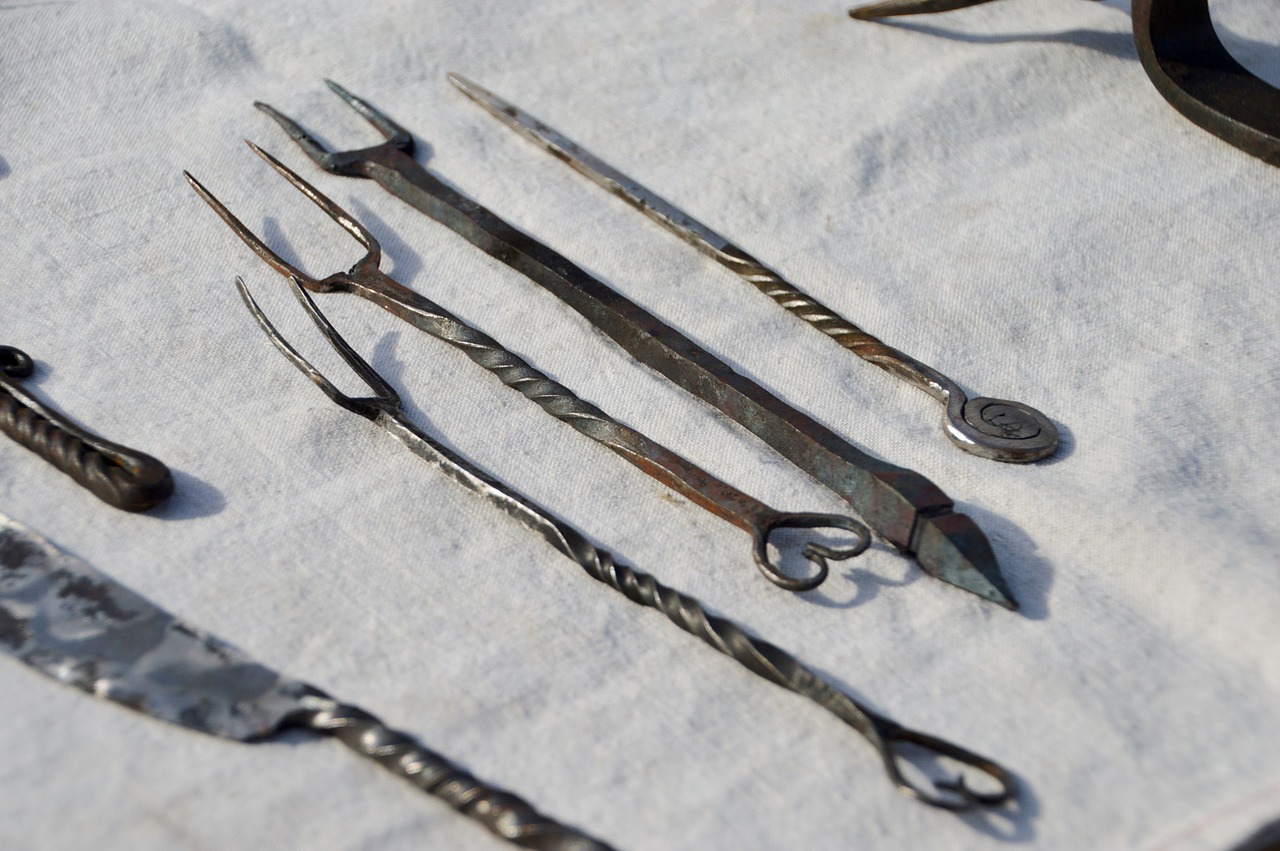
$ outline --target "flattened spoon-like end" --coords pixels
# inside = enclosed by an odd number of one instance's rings
[[[912,549],[923,569],[933,577],[956,586],[1013,611],[1017,611],[1019,607],[1002,575],[989,541],[974,521],[966,515],[950,512],[918,518]]]
[[[1041,412],[1020,402],[984,397],[965,400],[957,396],[954,404],[949,404],[944,417],[947,435],[956,446],[977,456],[1008,463],[1028,463],[1043,459],[1053,454],[1059,445],[1059,432],[1053,422]]]

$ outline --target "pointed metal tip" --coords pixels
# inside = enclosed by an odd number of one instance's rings
[[[448,81],[461,91],[469,95],[473,96],[478,92],[486,92],[483,87],[466,77],[456,72],[451,71],[446,73],[446,77]]]
[[[917,522],[921,525],[916,534],[915,554],[923,569],[936,578],[970,592],[1012,611],[1017,611],[1019,607],[1001,573],[993,551],[987,538],[972,519],[963,514],[946,513],[930,517],[922,517]]]
[[[848,16],[853,19],[866,21],[875,20],[883,16],[877,11],[878,3],[873,5],[860,7],[853,7],[848,10]]]
[[[874,20],[890,17],[913,15],[942,13],[984,4],[992,0],[882,0],[884,1],[867,5],[849,8],[848,13],[851,18],[862,20]]]
[[[201,199],[212,206],[216,209],[220,206],[209,191],[197,178],[188,171],[184,170],[183,174],[188,183]]]
[[[505,112],[510,116],[516,111],[514,106],[479,84],[455,72],[450,72],[445,76],[457,89],[477,103],[495,112]]]

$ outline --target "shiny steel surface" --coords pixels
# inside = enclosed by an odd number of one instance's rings
[[[346,273],[336,273],[321,280],[311,278],[272,251],[191,175],[186,176],[194,189],[253,251],[283,275],[297,279],[314,292],[351,292],[366,298],[419,329],[463,351],[473,361],[540,406],[542,410],[616,452],[637,467],[709,511],[750,533],[753,557],[762,574],[774,584],[791,591],[807,591],[822,583],[828,574],[828,560],[844,560],[862,553],[871,542],[868,529],[852,518],[839,515],[781,512],[724,482],[670,450],[616,420],[551,379],[487,335],[389,277],[379,269],[381,250],[377,241],[362,224],[271,155],[250,143],[252,149],[359,241],[367,250],[366,256]],[[800,548],[801,555],[817,567],[809,576],[786,575],[768,555],[771,535],[780,529],[832,529],[852,534],[856,540],[849,546],[830,548],[812,539]]]
[[[1022,403],[982,397],[969,400],[959,386],[947,376],[883,342],[803,292],[741,248],[524,111],[463,76],[451,73],[447,77],[456,87],[500,121],[607,190],[626,201],[756,287],[783,308],[825,334],[847,350],[929,394],[944,406],[944,427],[949,438],[960,448],[977,456],[1021,464],[1050,456],[1058,448],[1058,429],[1041,412]]]
[[[668,620],[772,683],[811,699],[861,734],[874,746],[892,783],[906,793],[930,805],[952,810],[999,806],[1014,799],[1016,791],[1012,776],[997,763],[933,736],[908,729],[870,710],[788,653],[749,634],[732,621],[708,613],[700,602],[658,582],[654,577],[616,562],[608,551],[595,547],[577,530],[422,431],[403,416],[399,395],[335,330],[296,277],[290,276],[291,289],[324,337],[374,394],[360,399],[345,395],[281,336],[261,310],[240,278],[236,282],[244,302],[275,346],[335,403],[374,422],[397,438],[417,456],[482,497],[543,538],[592,577],[640,605],[659,610]],[[909,757],[922,754],[954,760],[995,782],[998,792],[979,792],[968,786],[964,774],[953,780],[913,780],[903,769]]]
[[[1207,0],[1132,0],[1132,21],[1136,48],[1141,64],[1158,91],[1179,113],[1230,144],[1270,164],[1280,166],[1280,91],[1250,72],[1229,54],[1213,27]],[[849,16],[863,20],[950,11],[981,4],[992,0],[888,0],[850,9]]]
[[[331,82],[329,87],[384,135],[385,143],[357,151],[329,152],[295,122],[262,103],[258,106],[274,118],[315,162],[330,173],[374,179],[387,190],[550,291],[589,320],[635,358],[738,422],[804,471],[843,497],[875,532],[913,556],[928,574],[1010,609],[1017,609],[985,535],[969,517],[955,512],[952,500],[924,476],[868,455],[774,395],[548,247],[437,179],[413,159],[413,139],[405,130],[364,101]]]
[[[20,385],[20,380],[33,374],[34,362],[25,352],[10,346],[0,346],[0,430],[56,467],[103,501],[115,507],[132,512],[144,511],[162,502],[172,494],[174,483],[169,469],[155,458],[124,446],[107,441],[77,425],[64,415],[36,399]]]
[[[610,847],[542,816],[521,798],[483,783],[405,734],[394,730],[360,708],[337,701],[314,687],[282,676],[221,639],[190,626],[90,565],[64,552],[27,527],[0,514],[0,649],[52,678],[131,709],[200,732],[243,741],[265,738],[285,728],[302,728],[338,737],[343,743],[486,826],[490,831],[523,847],[556,851],[606,851]]]

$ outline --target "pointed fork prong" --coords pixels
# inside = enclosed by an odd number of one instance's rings
[[[364,118],[383,135],[389,145],[411,154],[413,150],[414,144],[411,134],[395,122],[390,117],[378,110],[366,101],[356,96],[334,81],[325,78],[326,85]]]
[[[268,104],[260,101],[255,101],[254,106],[277,122],[286,132],[312,160],[328,171],[328,161],[333,155],[317,140],[306,131],[302,126],[292,119],[276,110]]]
[[[374,392],[374,396],[358,398],[343,393],[282,336],[267,317],[249,291],[242,277],[236,276],[236,285],[247,308],[278,350],[339,406],[372,420],[382,413],[395,414],[402,404],[397,393],[338,333],[332,324],[318,308],[297,278],[291,275],[288,280],[293,293],[325,338],[351,368]]]
[[[246,144],[259,156],[349,233],[369,251],[363,263],[372,263],[375,267],[380,260],[381,253],[380,245],[374,236],[362,224],[320,191],[269,153],[247,139]]]
[[[295,277],[311,288],[319,286],[319,282],[285,260],[273,251],[232,213],[197,179],[184,169],[183,173],[188,182],[197,193],[232,230],[248,246],[264,261],[283,276]]]

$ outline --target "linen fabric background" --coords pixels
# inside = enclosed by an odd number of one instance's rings
[[[0,2],[1,339],[38,360],[32,392],[102,435],[153,454],[173,467],[178,490],[166,506],[136,517],[107,508],[17,444],[0,441],[0,508],[158,603],[283,671],[357,703],[552,815],[626,849],[1227,849],[1280,815],[1280,620],[1276,250],[1280,173],[1191,125],[1159,97],[1135,58],[1127,3],[1020,0],[885,26],[854,22],[836,0],[688,0],[678,3],[210,0],[206,2]],[[870,453],[926,474],[986,530],[1023,612],[1014,615],[932,579],[883,542],[799,597],[767,585],[751,564],[748,538],[543,413],[453,350],[355,297],[318,299],[343,334],[401,391],[413,421],[587,533],[593,541],[791,652],[887,716],[1000,760],[1020,778],[1018,808],[958,818],[900,796],[863,739],[816,706],[769,684],[588,577],[537,538],[324,397],[271,347],[239,301],[232,278],[241,273],[283,331],[349,390],[358,390],[273,273],[230,233],[181,178],[188,168],[272,246],[319,277],[350,266],[361,248],[241,144],[248,137],[283,159],[373,230],[395,278],[477,325],[603,409],[779,509],[842,512],[845,503],[719,414],[641,366],[548,293],[368,182],[322,174],[252,102],[262,99],[296,118],[334,149],[372,145],[379,137],[322,84],[327,76],[372,101],[416,136],[419,161]],[[295,735],[251,746],[204,737],[90,698],[10,661],[0,663],[0,846],[9,849],[496,848],[499,840],[334,742]],[[696,251],[495,122],[445,81],[455,70],[507,97],[740,244],[826,304],[978,394],[1025,400],[1061,425],[1062,449],[1046,463],[1008,466],[963,454],[943,437],[937,403],[837,347]],[[1280,26],[1271,0],[1222,0],[1212,8],[1231,51],[1267,80],[1280,85]]]

